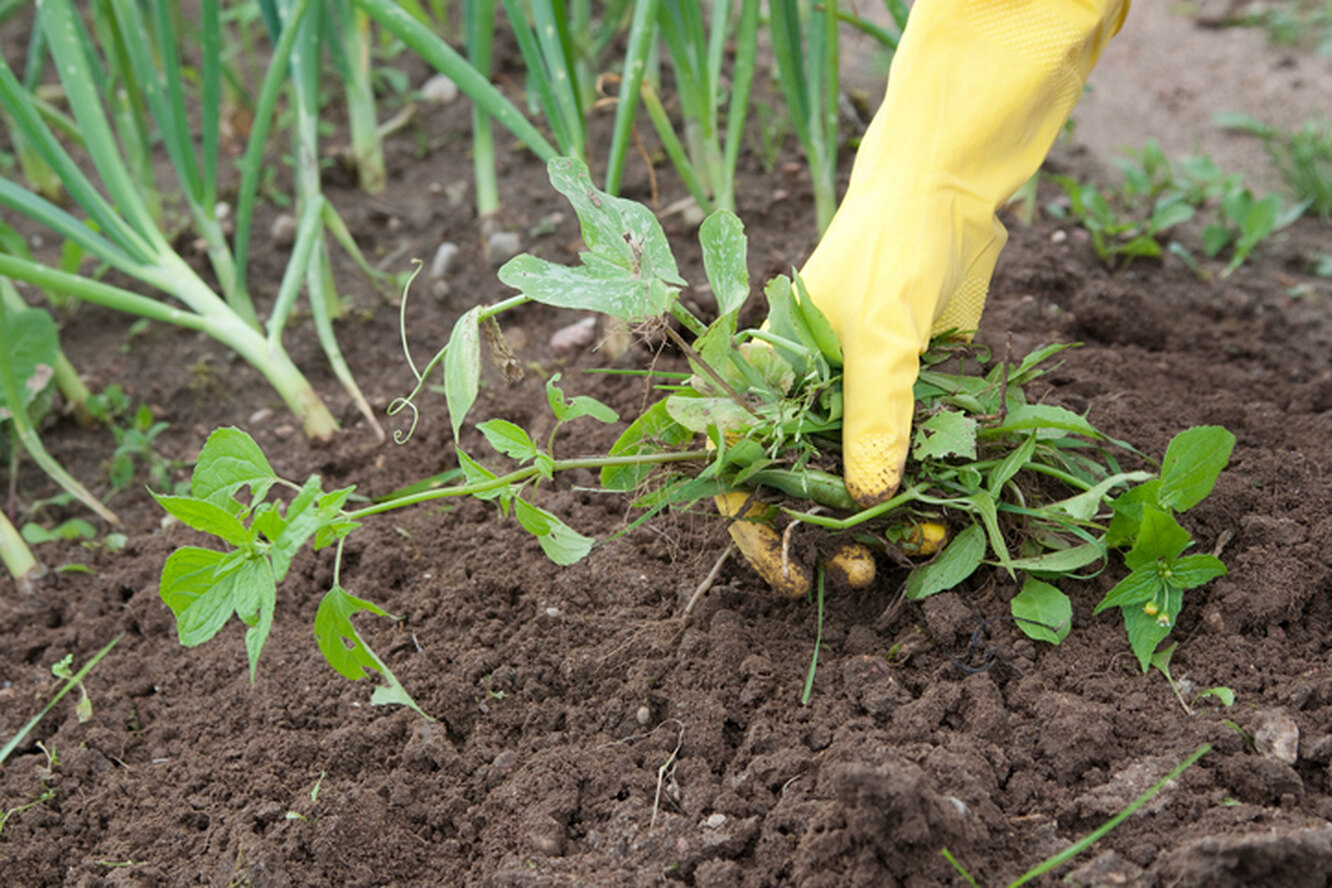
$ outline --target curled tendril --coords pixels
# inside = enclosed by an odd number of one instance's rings
[[[417,369],[411,355],[407,339],[406,309],[410,287],[423,268],[423,262],[419,259],[413,259],[414,269],[404,284],[400,306],[400,335],[403,351],[408,365],[419,383],[423,376]],[[395,415],[391,407],[388,415]]]
[[[396,444],[401,445],[406,444],[412,436],[419,421],[419,411],[410,398],[415,396],[416,392],[413,392],[412,396],[405,398],[400,397],[391,402],[386,411],[386,415],[390,417],[395,416],[404,408],[410,408],[412,415],[412,420],[410,425],[405,431],[401,429],[395,429],[393,433],[393,439]]]

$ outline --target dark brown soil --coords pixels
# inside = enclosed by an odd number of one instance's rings
[[[369,682],[349,683],[326,666],[310,635],[315,606],[333,580],[330,554],[303,552],[279,592],[278,617],[252,686],[238,625],[196,650],[181,648],[156,584],[164,558],[193,534],[159,524],[160,512],[141,487],[114,498],[130,540],[120,554],[57,543],[38,550],[49,565],[87,564],[92,573],[51,573],[28,595],[0,585],[0,735],[8,739],[53,693],[50,665],[69,652],[79,664],[119,633],[123,639],[87,680],[95,715],[81,725],[68,697],[0,770],[0,808],[54,796],[7,821],[0,837],[0,881],[7,885],[475,885],[918,886],[964,884],[940,853],[945,846],[985,885],[1000,885],[1097,827],[1206,741],[1214,750],[1150,804],[1070,865],[1084,885],[1326,885],[1332,872],[1332,516],[1332,309],[1327,282],[1308,277],[1300,257],[1328,245],[1327,224],[1306,220],[1226,281],[1199,281],[1177,263],[1106,272],[1077,234],[1046,220],[1014,231],[993,289],[982,338],[1000,350],[1011,331],[1016,354],[1049,341],[1083,341],[1040,394],[1153,454],[1190,424],[1224,424],[1239,444],[1212,497],[1185,517],[1204,550],[1220,547],[1231,575],[1188,594],[1173,669],[1195,689],[1231,686],[1236,705],[1201,702],[1189,717],[1160,674],[1140,675],[1116,618],[1090,613],[1114,575],[1074,588],[1075,630],[1059,648],[1031,643],[1006,619],[1012,581],[987,570],[966,589],[886,612],[904,577],[887,563],[872,590],[829,600],[812,701],[798,703],[814,642],[815,612],[806,602],[778,600],[734,560],[686,623],[681,608],[725,544],[721,524],[706,514],[664,515],[565,569],[549,564],[532,538],[480,502],[408,510],[371,519],[350,538],[340,581],[402,619],[361,618],[357,625],[435,722],[399,707],[371,707]],[[96,388],[117,380],[172,426],[160,440],[164,455],[190,461],[213,427],[236,424],[258,439],[281,475],[380,494],[455,464],[442,399],[430,395],[410,444],[379,444],[325,369],[308,322],[289,330],[290,348],[347,427],[331,447],[311,447],[256,373],[207,338],[157,325],[128,342],[128,319],[86,305],[64,321],[63,345]],[[392,141],[390,190],[369,200],[331,180],[328,191],[368,253],[428,259],[443,239],[463,247],[446,299],[419,285],[406,314],[417,361],[442,344],[461,310],[506,295],[479,248],[470,196],[466,109],[452,105]],[[597,352],[554,356],[548,336],[578,316],[537,307],[514,313],[507,326],[530,372],[515,386],[488,375],[477,414],[547,424],[541,385],[552,370],[630,416],[644,405],[639,381],[575,372],[607,363]],[[813,244],[812,201],[799,165],[764,174],[750,160],[740,195],[756,279],[800,263]],[[411,388],[398,340],[398,312],[341,262],[339,286],[354,306],[337,330],[351,366],[377,409]],[[529,155],[503,158],[504,222],[522,230],[558,210],[566,219],[528,248],[569,260],[578,228]],[[573,488],[595,485],[592,476],[567,479],[539,496],[577,528],[604,540],[625,523],[624,502]],[[41,430],[48,447],[86,482],[104,487],[109,434],[55,417]],[[664,220],[689,281],[703,280],[693,234],[678,215]],[[1299,728],[1298,760],[1287,765],[1251,742],[1292,723]],[[254,278],[259,296],[271,299],[286,257],[263,244]],[[562,439],[561,453],[594,452],[616,433],[579,428]],[[50,482],[28,467],[16,479],[21,502],[51,494]],[[647,175],[635,160],[628,193],[646,199]],[[655,355],[639,344],[618,363],[643,368]]]

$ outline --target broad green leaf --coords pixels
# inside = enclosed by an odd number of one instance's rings
[[[496,451],[516,460],[525,461],[534,457],[537,452],[535,444],[527,433],[522,428],[511,422],[500,419],[493,419],[477,425],[478,430],[482,432],[486,439]]]
[[[1169,562],[1179,557],[1192,541],[1188,531],[1181,527],[1172,515],[1153,506],[1145,506],[1137,539],[1133,547],[1125,556],[1125,562],[1132,571],[1159,562]]]
[[[1135,605],[1122,608],[1123,618],[1131,647],[1140,665],[1141,671],[1145,674],[1149,669],[1152,656],[1161,641],[1170,634],[1170,625],[1161,625],[1156,617],[1145,613],[1140,606]]]
[[[796,377],[794,368],[781,357],[770,344],[760,341],[746,341],[738,347],[739,355],[753,370],[766,387],[779,396],[787,394],[795,384]]]
[[[1207,697],[1212,696],[1216,697],[1224,706],[1229,707],[1233,705],[1235,701],[1235,693],[1230,687],[1220,686],[1208,689],[1196,695],[1193,700],[1194,704]]]
[[[747,410],[729,397],[709,397],[699,398],[680,395],[673,395],[665,399],[666,410],[671,419],[693,432],[704,432],[712,426],[728,432],[736,432],[752,427],[759,421]]]
[[[598,400],[589,396],[577,396],[570,400],[557,385],[562,374],[556,373],[547,382],[546,389],[549,406],[558,421],[562,422],[585,416],[589,416],[603,423],[619,422],[619,416],[612,408]]]
[[[1087,543],[1067,548],[1048,552],[1041,555],[1011,560],[1008,566],[1014,570],[1022,570],[1042,574],[1068,574],[1105,557],[1105,547],[1098,543]]]
[[[214,535],[239,547],[253,541],[255,535],[242,524],[240,520],[223,508],[209,501],[192,497],[179,497],[152,493],[157,502],[170,514],[191,528]]]
[[[953,588],[966,579],[979,567],[986,551],[986,533],[979,524],[972,524],[953,539],[933,562],[922,566],[913,571],[908,580],[905,593],[907,598],[920,599]]]
[[[683,447],[691,439],[693,432],[673,420],[667,411],[665,400],[661,400],[651,406],[621,434],[609,451],[609,456],[620,457],[650,454]],[[609,490],[624,491],[636,490],[656,467],[649,464],[606,466],[601,471],[601,485]]]
[[[780,339],[783,343],[773,343],[780,356],[796,370],[798,376],[804,375],[815,366],[814,358],[822,353],[796,302],[792,282],[784,274],[770,279],[764,289],[769,309],[766,324],[767,330]]]
[[[595,541],[576,532],[553,514],[520,498],[515,500],[515,514],[521,526],[537,537],[542,549],[550,560],[559,565],[573,564],[586,556],[591,549]]]
[[[918,461],[954,456],[975,460],[976,456],[976,443],[977,425],[975,420],[959,412],[943,410],[918,425],[911,456]]]
[[[54,377],[54,366],[59,356],[58,336],[55,322],[45,310],[32,308],[16,311],[0,307],[5,313],[4,323],[0,327],[6,333],[0,347],[6,350],[14,378],[18,385],[22,408],[26,408],[51,384]],[[4,394],[0,391],[0,421],[5,418],[7,409],[14,409],[14,405],[7,405]]]
[[[1160,480],[1151,480],[1127,491],[1112,501],[1113,517],[1104,541],[1109,546],[1118,548],[1132,543],[1137,539],[1141,525],[1143,510],[1146,505],[1158,505]]]
[[[1135,606],[1139,606],[1157,598],[1163,589],[1163,580],[1154,568],[1149,567],[1131,571],[1126,577],[1113,587],[1095,607],[1093,613],[1098,614],[1108,608],[1117,606],[1131,609]]]
[[[250,562],[254,567],[242,578],[238,576],[237,583],[243,581],[247,584],[245,605],[243,610],[238,606],[237,615],[247,626],[245,641],[251,684],[255,681],[258,660],[272,627],[276,598],[276,580],[273,567],[267,559],[259,558]]]
[[[478,463],[459,449],[457,456],[467,484],[471,485],[494,480],[499,477]],[[505,486],[500,486],[490,490],[472,494],[480,499],[488,499],[504,498],[511,490]]]
[[[986,438],[995,437],[1012,432],[1030,430],[1075,432],[1099,440],[1101,435],[1084,417],[1056,405],[1041,404],[1037,405],[1021,404],[1011,409],[1001,425],[981,430],[981,436]]]
[[[479,327],[477,317],[482,307],[477,306],[465,313],[456,321],[450,336],[444,361],[444,383],[446,404],[449,412],[455,441],[457,441],[463,420],[475,402],[479,389],[481,359]]]
[[[367,669],[378,671],[387,684],[376,688],[371,701],[375,705],[394,703],[406,705],[428,719],[434,720],[417,705],[391,671],[362,640],[351,621],[351,615],[361,611],[367,611],[378,616],[396,619],[375,604],[352,595],[340,586],[334,585],[320,602],[314,621],[314,634],[319,648],[326,660],[335,670],[348,679],[358,680],[364,677]]]
[[[178,619],[186,609],[215,585],[214,578],[215,571],[224,557],[224,553],[198,547],[187,546],[176,550],[167,558],[161,573],[159,589],[160,597]]]
[[[1167,582],[1181,589],[1188,589],[1200,586],[1218,577],[1225,576],[1228,572],[1226,566],[1217,558],[1209,554],[1196,554],[1179,558],[1171,563],[1163,576]]]
[[[1217,478],[1228,462],[1236,442],[1235,436],[1221,426],[1198,426],[1181,432],[1171,440],[1162,463],[1161,481],[1158,497],[1161,506],[1180,512],[1188,510],[1201,501],[1211,492]]]
[[[555,158],[547,164],[552,185],[569,199],[579,217],[583,239],[589,250],[580,254],[582,267],[566,267],[525,254],[510,260],[498,272],[499,279],[535,301],[558,307],[595,310],[631,321],[655,317],[666,311],[679,287],[683,284],[665,236],[653,212],[639,203],[605,194],[593,186],[585,164],[574,158]]]
[[[1030,578],[1025,581],[1019,594],[1012,599],[1010,609],[1019,629],[1031,638],[1057,645],[1067,636],[1071,628],[1072,608],[1069,597],[1052,585]]]
[[[747,264],[747,245],[743,224],[734,213],[723,209],[710,214],[701,224],[699,235],[705,272],[718,305],[719,315],[731,314],[741,307],[749,295],[749,276]]]
[[[276,481],[277,476],[260,448],[250,435],[238,428],[228,427],[215,430],[209,437],[199,455],[192,477],[192,492],[195,497],[225,507],[222,501],[230,498],[243,487],[249,486],[253,500],[261,500]]]

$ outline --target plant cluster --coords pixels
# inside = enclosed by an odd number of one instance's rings
[[[1057,218],[1072,217],[1089,232],[1093,248],[1102,261],[1111,266],[1122,260],[1125,265],[1139,257],[1161,257],[1168,249],[1198,274],[1204,273],[1192,250],[1174,235],[1179,228],[1203,212],[1200,248],[1208,260],[1229,253],[1230,258],[1219,274],[1226,278],[1244,263],[1255,248],[1274,233],[1292,224],[1313,205],[1307,197],[1290,206],[1277,194],[1256,197],[1238,174],[1226,174],[1207,156],[1191,156],[1176,160],[1168,158],[1154,139],[1143,148],[1115,161],[1123,176],[1121,188],[1111,191],[1064,176],[1051,176],[1063,191],[1068,204],[1050,203],[1046,210]]]
[[[340,586],[343,540],[373,514],[448,497],[469,496],[492,502],[534,537],[553,562],[566,565],[584,558],[596,543],[538,504],[536,489],[566,469],[599,469],[603,489],[623,493],[648,515],[668,506],[685,507],[727,490],[750,490],[763,508],[745,520],[771,521],[810,539],[789,556],[819,558],[828,541],[849,536],[911,566],[904,593],[914,600],[956,587],[987,563],[1022,581],[1010,608],[1019,628],[1031,637],[1057,644],[1070,632],[1071,600],[1054,583],[1084,580],[1109,566],[1111,550],[1121,550],[1128,573],[1095,608],[1119,608],[1131,646],[1144,671],[1183,608],[1183,592],[1225,572],[1217,557],[1188,553],[1193,539],[1175,517],[1206,497],[1229,456],[1234,436],[1217,426],[1192,428],[1173,439],[1158,472],[1123,470],[1118,458],[1139,455],[1064,407],[1030,402],[1024,390],[1065,346],[1043,347],[1014,365],[1004,360],[980,376],[959,362],[959,347],[943,345],[928,354],[916,388],[919,411],[912,457],[899,494],[877,507],[857,510],[841,481],[836,456],[841,426],[841,356],[836,337],[798,278],[777,277],[765,287],[769,320],[763,329],[738,330],[739,312],[750,293],[744,232],[735,215],[718,210],[699,229],[706,273],[719,315],[705,324],[676,298],[684,284],[664,234],[650,209],[595,189],[581,161],[560,158],[549,165],[552,185],[569,199],[580,219],[586,250],[573,268],[523,254],[501,268],[500,277],[521,295],[464,314],[417,384],[441,363],[462,483],[407,493],[360,508],[348,508],[352,488],[324,491],[317,476],[301,484],[278,478],[253,440],[235,428],[214,432],[198,459],[189,496],[157,498],[179,521],[228,543],[227,551],[188,547],[173,553],[163,570],[160,594],[176,615],[181,643],[196,645],[216,634],[234,614],[243,621],[252,675],[272,622],[277,588],[297,550],[312,539],[316,548],[337,545],[333,582],[314,621],[320,648],[336,670],[353,679],[372,669],[384,676],[374,701],[413,704],[388,667],[369,650],[348,619],[357,611],[385,612]],[[510,463],[501,470],[464,450],[459,432],[477,400],[484,331],[501,311],[529,301],[600,312],[627,322],[652,322],[678,344],[691,372],[653,373],[664,396],[628,425],[607,453],[565,458],[554,452],[559,430],[576,419],[616,423],[618,415],[593,398],[566,396],[553,376],[545,387],[556,425],[545,442],[500,417],[476,425],[492,449]],[[914,535],[926,521],[947,524],[952,538],[933,559],[911,561],[921,550]],[[285,504],[270,495],[282,488],[295,495]]]

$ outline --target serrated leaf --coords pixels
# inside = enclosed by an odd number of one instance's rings
[[[483,483],[487,481],[495,480],[498,476],[478,463],[460,449],[457,453],[459,465],[463,471],[465,480],[468,485]],[[509,492],[509,488],[505,486],[500,486],[491,490],[483,491],[472,495],[480,499],[496,499],[504,496]]]
[[[1068,634],[1071,628],[1072,610],[1071,602],[1068,596],[1052,585],[1030,578],[1025,581],[1019,594],[1012,599],[1010,609],[1019,629],[1030,638],[1058,645]]]
[[[952,588],[964,581],[979,567],[986,551],[986,533],[979,524],[972,524],[953,539],[933,562],[922,566],[913,571],[908,580],[905,594],[908,599],[921,599]]]
[[[650,407],[621,434],[609,451],[609,456],[622,457],[650,454],[677,448],[687,444],[694,432],[682,426],[670,417],[664,400],[657,402]],[[637,489],[654,469],[651,464],[604,466],[601,471],[601,483],[607,490],[628,491]]]
[[[200,453],[192,476],[191,489],[194,497],[225,507],[222,501],[230,498],[242,488],[248,486],[253,500],[262,499],[278,478],[262,451],[252,437],[238,428],[227,427],[215,430],[208,438]]]
[[[326,594],[319,604],[314,623],[314,634],[320,650],[329,664],[343,676],[354,681],[365,677],[367,668],[379,672],[387,685],[377,687],[370,701],[375,705],[394,703],[406,705],[428,719],[435,720],[419,707],[406,691],[393,673],[374,653],[358,634],[351,620],[352,615],[363,610],[379,616],[396,619],[375,604],[352,595],[340,586],[334,586]]]
[[[530,533],[537,537],[542,549],[551,561],[561,566],[575,563],[585,557],[591,549],[595,541],[578,533],[551,513],[520,498],[515,500],[515,514],[521,526]]]
[[[971,418],[961,413],[945,410],[933,415],[918,426],[911,456],[918,461],[955,456],[971,459],[976,459],[977,422]]]
[[[159,595],[177,618],[187,608],[214,585],[214,573],[224,557],[224,553],[198,547],[187,546],[176,550],[166,559],[160,576]]]
[[[525,461],[534,457],[537,451],[535,444],[527,433],[522,428],[511,422],[500,419],[493,419],[477,425],[478,430],[482,432],[486,439],[496,451],[516,460]]]
[[[269,550],[273,561],[273,569],[278,581],[284,578],[294,556],[305,543],[318,529],[324,521],[332,518],[334,513],[322,510],[316,502],[322,495],[319,476],[312,476],[287,508],[285,526]]]
[[[241,546],[254,540],[254,535],[231,513],[209,501],[192,497],[179,497],[152,493],[157,502],[171,515],[193,529],[214,535],[237,546]]]
[[[594,398],[581,395],[569,400],[557,384],[562,375],[556,372],[546,383],[548,403],[557,420],[563,422],[585,416],[589,416],[603,423],[619,422],[619,415],[609,406]]]
[[[701,224],[699,235],[705,272],[718,305],[719,315],[726,315],[739,310],[749,295],[749,276],[747,264],[747,243],[742,222],[734,213],[723,209],[710,214]]]
[[[268,559],[258,558],[249,562],[250,569],[236,576],[237,615],[247,626],[245,641],[251,684],[255,681],[258,660],[271,629],[276,601],[276,581],[273,566]]]
[[[1236,442],[1235,436],[1221,426],[1199,426],[1181,432],[1171,440],[1162,463],[1161,481],[1158,497],[1162,507],[1181,512],[1188,510],[1205,498],[1213,488],[1217,478],[1228,462]]]
[[[444,360],[444,380],[445,398],[455,441],[459,439],[459,432],[463,421],[475,402],[479,389],[481,360],[479,327],[477,317],[482,307],[477,306],[465,313],[456,321],[451,333]]]

